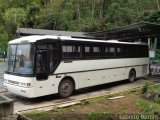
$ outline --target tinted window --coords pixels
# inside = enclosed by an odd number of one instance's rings
[[[130,58],[134,57],[137,57],[137,49],[138,51],[137,46],[131,45],[126,45],[125,48],[126,48],[126,52],[125,57],[132,57]]]
[[[101,56],[101,52],[100,47],[93,47],[93,56],[97,57]]]
[[[105,56],[107,57],[111,57],[115,56],[115,47],[105,47]]]
[[[85,46],[85,57],[100,57],[101,55],[101,47],[99,46]]]
[[[139,46],[139,56],[142,57],[148,57],[148,47],[146,46]]]
[[[117,47],[117,54],[115,54],[119,57],[122,57],[123,55],[124,50],[123,52],[122,49],[122,47]]]
[[[56,43],[40,43],[37,45],[37,49],[43,51],[47,50],[48,52],[48,62],[50,74],[51,72],[52,74],[55,69],[55,67],[58,63],[59,56],[58,58],[59,54],[58,53],[58,44]]]
[[[93,56],[93,47],[89,46],[85,46],[85,57],[89,57]]]
[[[82,57],[82,56],[81,52],[82,54],[81,50],[81,46],[75,45],[63,45],[62,47],[63,53],[63,57],[66,58],[77,58]]]

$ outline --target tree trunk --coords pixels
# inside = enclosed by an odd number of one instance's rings
[[[158,11],[160,7],[159,3],[159,0],[156,0]]]
[[[94,18],[95,8],[95,0],[92,0],[92,20]]]
[[[103,4],[104,0],[101,0],[100,5],[100,19],[102,16]]]
[[[80,2],[81,1],[77,0],[77,17],[79,21],[80,19]]]
[[[139,11],[143,10],[142,9],[141,6],[142,8],[142,1],[140,0],[139,5]]]

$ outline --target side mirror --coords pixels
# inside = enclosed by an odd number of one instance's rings
[[[48,67],[49,69],[48,65],[49,61],[48,63],[48,51],[46,50],[39,50],[37,51],[36,62],[36,76],[37,80],[43,80],[48,79]]]

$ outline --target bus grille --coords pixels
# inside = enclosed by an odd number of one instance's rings
[[[19,85],[19,82],[14,81],[10,80],[8,80],[8,84],[9,83],[16,85]]]

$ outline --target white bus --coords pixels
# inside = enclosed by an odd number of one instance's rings
[[[75,38],[64,36],[51,36],[47,35],[41,36],[36,35],[34,36],[29,36],[16,39],[9,42],[8,47],[8,62],[7,68],[4,74],[4,84],[6,88],[12,93],[31,98],[53,94],[58,93],[62,97],[67,97],[71,95],[74,90],[87,87],[108,83],[127,79],[132,83],[136,78],[149,74],[149,68],[148,45],[143,43],[139,43],[119,42],[115,40],[109,40],[111,41],[88,39]]]

